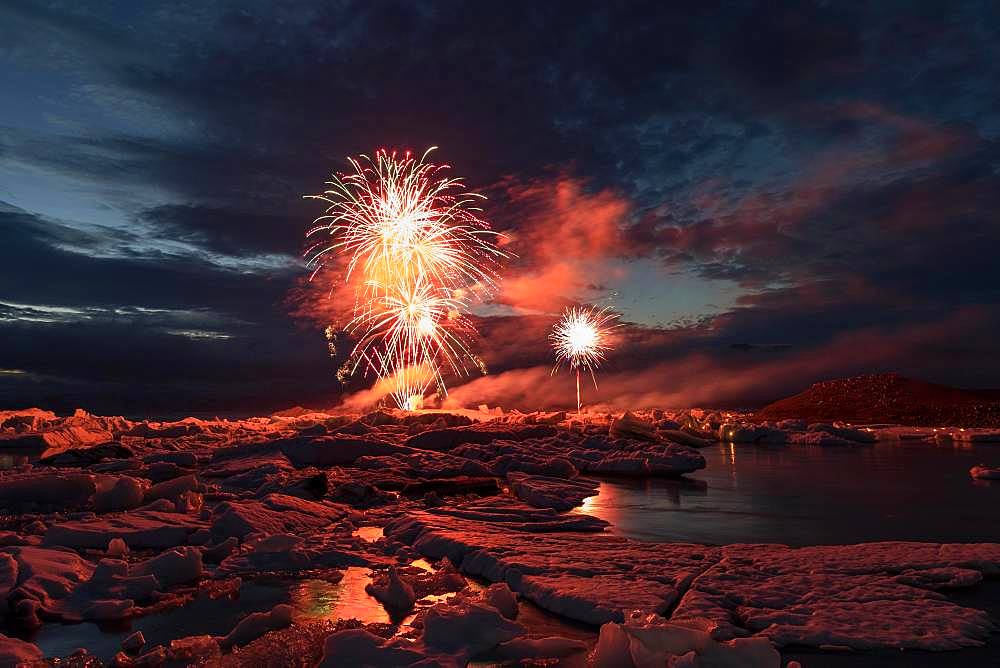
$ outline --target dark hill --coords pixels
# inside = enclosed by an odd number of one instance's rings
[[[797,418],[813,421],[842,420],[863,423],[892,423],[931,426],[942,425],[972,427],[1000,427],[1000,393],[996,390],[965,390],[908,378],[893,373],[865,375],[816,383],[804,392],[772,403],[758,411],[754,417],[763,420],[775,420]]]

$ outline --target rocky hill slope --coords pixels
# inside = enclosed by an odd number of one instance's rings
[[[908,425],[949,425],[969,427],[1000,427],[1000,392],[993,390],[968,390],[939,385],[888,373],[865,375],[816,383],[802,393],[775,402],[755,412],[755,418],[761,420],[804,419],[810,421],[846,420],[861,423],[896,423]]]

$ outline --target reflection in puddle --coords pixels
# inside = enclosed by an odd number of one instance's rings
[[[243,583],[238,596],[214,598],[203,594],[187,605],[113,625],[100,625],[88,622],[76,624],[46,624],[36,631],[18,635],[35,642],[47,657],[65,657],[78,648],[85,647],[92,654],[104,661],[110,661],[120,648],[122,641],[134,631],[142,631],[148,646],[168,643],[172,639],[192,635],[225,635],[248,613],[268,611],[276,605],[289,601],[285,589],[275,586],[261,586],[255,583]]]
[[[0,456],[0,470],[10,470],[20,468],[29,463],[29,456],[25,454],[3,453]]]
[[[392,623],[393,621],[383,606],[365,591],[365,586],[371,582],[369,569],[362,567],[348,567],[344,572],[343,578],[337,583],[319,579],[310,579],[292,582],[289,590],[290,600],[297,621],[309,622],[344,619],[357,619],[364,623]]]
[[[99,626],[93,623],[69,624],[47,624],[36,631],[21,636],[37,644],[47,657],[65,657],[79,647],[85,647],[102,661],[110,661],[120,648],[122,640],[135,630],[142,631],[149,646],[168,643],[171,639],[198,634],[225,635],[246,615],[252,612],[266,611],[281,603],[293,605],[295,620],[302,623],[353,618],[366,623],[393,623],[385,609],[363,589],[370,581],[368,568],[349,567],[339,582],[315,578],[300,580],[281,578],[271,578],[244,582],[237,597],[212,598],[201,595],[186,606],[134,619],[117,626]]]
[[[383,528],[374,526],[358,527],[354,532],[353,535],[358,537],[367,542],[373,542],[384,537]]]
[[[598,499],[598,495],[595,495],[584,498],[581,505],[570,511],[588,515],[594,515],[594,510],[597,505]]]
[[[417,601],[415,611],[410,614],[392,615],[373,597],[366,592],[365,588],[372,580],[372,571],[365,567],[348,567],[339,583],[320,579],[311,579],[289,582],[290,601],[297,621],[306,622],[345,619],[356,619],[364,623],[385,623],[406,626],[414,619],[415,612],[451,597],[455,592],[427,596]],[[410,566],[432,573],[437,570],[430,562],[421,558],[412,562]],[[479,585],[472,585],[478,590]]]
[[[198,634],[226,635],[247,613],[268,610],[281,603],[291,604],[295,623],[308,623],[355,619],[365,624],[376,623],[397,625],[399,634],[411,631],[410,625],[420,611],[455,596],[456,591],[427,596],[417,601],[415,609],[404,615],[390,615],[380,603],[364,590],[371,581],[372,571],[366,567],[347,567],[339,581],[315,577],[306,579],[271,577],[245,581],[236,596],[215,599],[202,595],[186,606],[135,619],[117,626],[99,626],[92,623],[66,625],[48,624],[24,638],[35,641],[47,657],[65,657],[80,647],[85,647],[102,661],[110,661],[120,648],[122,640],[135,630],[142,630],[149,646],[168,643],[175,638]],[[529,635],[560,635],[594,641],[594,629],[563,620],[521,600],[519,620],[529,628]],[[431,562],[418,558],[409,565],[431,573],[437,570]],[[488,583],[467,579],[468,590],[480,594]]]
[[[415,559],[417,560],[412,561],[410,565],[428,572],[433,573],[437,571],[433,564],[422,558]]]

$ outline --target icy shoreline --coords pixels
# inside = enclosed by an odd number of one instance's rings
[[[780,665],[772,645],[861,650],[898,648],[934,651],[980,646],[996,628],[983,611],[953,603],[942,592],[978,586],[984,577],[1000,576],[1000,544],[877,543],[810,548],[758,545],[645,544],[611,536],[600,519],[572,510],[596,491],[592,476],[681,476],[706,466],[698,449],[723,441],[797,447],[865,447],[881,438],[987,443],[1000,436],[994,431],[786,421],[756,424],[743,414],[696,411],[574,416],[563,413],[503,414],[496,411],[374,413],[363,416],[300,412],[243,420],[133,421],[78,413],[65,419],[37,410],[0,413],[0,453],[26,453],[0,474],[0,497],[7,512],[0,526],[0,606],[9,628],[22,629],[83,620],[120,623],[181,609],[207,594],[233,597],[262,576],[305,579],[322,570],[333,582],[358,568],[374,573],[365,589],[399,624],[329,619],[321,629],[287,604],[245,616],[220,635],[184,636],[150,644],[130,635],[113,661],[114,665],[179,665],[196,660],[211,665],[245,665],[274,643],[298,641],[309,646],[299,665],[364,663],[458,665],[480,655],[508,661],[552,657],[579,665],[610,665],[642,655],[709,666],[740,657],[750,665]],[[518,596],[554,613],[602,628],[596,647],[568,638],[543,638],[517,621]],[[0,639],[0,656],[43,664],[47,661],[31,642]],[[101,665],[97,658],[83,653],[59,665]],[[368,540],[356,529],[385,525],[385,537]],[[487,590],[471,586],[463,574],[497,583]],[[435,571],[413,566],[420,556],[437,562]]]

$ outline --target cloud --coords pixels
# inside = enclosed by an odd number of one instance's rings
[[[6,256],[0,267],[0,340],[0,368],[25,369],[24,377],[0,378],[0,399],[7,405],[45,404],[64,409],[78,405],[115,412],[125,405],[139,412],[143,401],[151,408],[175,410],[200,406],[232,411],[246,407],[277,408],[317,396],[334,403],[336,365],[328,361],[321,332],[296,331],[281,304],[289,284],[286,274],[262,275],[231,270],[187,257],[140,256],[102,257],[88,251],[94,239],[74,228],[8,206],[0,209],[0,241]]]
[[[608,189],[589,191],[583,181],[565,173],[559,173],[550,177],[524,181],[508,179],[501,183],[503,210],[501,224],[506,223],[509,242],[506,246],[515,256],[505,267],[502,289],[497,301],[524,311],[560,311],[561,307],[606,290],[600,282],[624,271],[612,261],[630,255],[630,248],[623,231],[631,206],[626,198]]]
[[[804,389],[813,381],[862,373],[893,370],[912,374],[931,367],[959,385],[977,380],[956,372],[956,368],[983,360],[992,346],[988,332],[1000,323],[1000,309],[970,308],[957,310],[946,320],[899,328],[879,326],[839,334],[827,343],[804,349],[766,350],[754,354],[738,351],[691,352],[675,356],[664,350],[660,356],[644,358],[626,350],[613,351],[605,368],[597,372],[598,390],[585,377],[584,396],[587,405],[616,410],[644,407],[753,407]],[[482,403],[524,410],[571,407],[576,402],[573,375],[565,371],[553,375],[550,366],[533,366],[482,377],[452,389],[446,406],[475,407]],[[1000,363],[994,361],[982,370],[981,378],[989,378],[1000,372]],[[972,329],[981,333],[958,344],[956,335]],[[617,355],[627,355],[627,370],[614,361]]]
[[[282,216],[247,210],[206,206],[173,204],[155,207],[142,212],[141,218],[155,227],[159,233],[168,239],[197,245],[225,255],[244,256],[259,254],[276,254],[297,255],[302,245],[300,236],[290,229],[287,220]]]
[[[0,242],[6,253],[5,261],[0,264],[0,282],[4,287],[3,298],[20,303],[59,305],[117,305],[180,309],[204,307],[227,312],[249,314],[279,303],[288,286],[287,272],[273,271],[265,275],[223,267],[205,259],[186,255],[169,255],[154,251],[142,253],[133,244],[131,252],[103,254],[110,235],[106,229],[96,236],[58,221],[26,213],[0,211]]]
[[[1000,244],[997,117],[993,97],[1000,59],[980,2],[958,2],[928,9],[904,2],[849,7],[817,2],[742,8],[594,5],[525,2],[501,11],[489,3],[278,3],[249,0],[239,5],[90,7],[30,2],[0,8],[0,86],[10,93],[0,114],[0,170],[4,194],[22,209],[0,208],[0,297],[23,307],[1,335],[19,339],[3,363],[46,379],[3,396],[97,399],[112,389],[117,401],[156,400],[149,378],[162,373],[172,402],[237,406],[258,396],[299,403],[340,393],[320,329],[350,313],[351,294],[340,294],[335,271],[307,285],[296,257],[316,208],[302,199],[348,156],[383,146],[418,149],[434,144],[473,188],[489,191],[487,214],[512,237],[500,305],[480,320],[480,351],[496,375],[472,384],[523,378],[511,396],[553,401],[567,377],[550,378],[546,332],[562,305],[605,298],[611,287],[635,288],[638,263],[684,273],[694,293],[714,294],[707,286],[736,283],[733,308],[693,307],[692,325],[665,332],[633,325],[601,379],[615,400],[751,401],[818,375],[851,371],[846,341],[886,352],[885,358],[933,380],[998,385],[982,336],[990,321],[956,320],[960,309],[990,309],[1000,294],[993,255]],[[950,333],[907,358],[876,344],[927,331],[932,323],[953,323]],[[53,307],[82,311],[86,324],[51,323]],[[644,320],[670,308],[668,296],[653,294]],[[169,332],[219,332],[229,340]],[[137,315],[136,308],[167,311],[172,316]],[[211,321],[174,322],[189,312]],[[164,34],[173,36],[163,49],[150,49]]]
[[[831,119],[846,119],[863,124],[804,162],[794,176],[738,187],[715,176],[703,182],[675,212],[662,208],[647,210],[629,230],[632,243],[672,266],[687,266],[708,278],[729,278],[752,290],[822,280],[882,282],[887,274],[914,279],[929,276],[916,265],[976,255],[985,240],[999,234],[992,218],[999,181],[990,167],[1000,154],[996,142],[970,135],[968,128],[943,127],[865,101],[813,109],[811,115],[828,114]],[[942,257],[941,246],[962,248]],[[903,286],[893,285],[887,289],[899,291]]]

